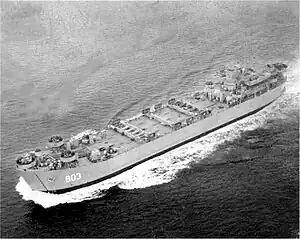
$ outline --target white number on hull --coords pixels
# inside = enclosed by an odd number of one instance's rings
[[[76,174],[67,175],[65,178],[66,183],[68,183],[72,181],[76,181],[80,179],[81,179],[81,174],[80,173],[76,173]]]

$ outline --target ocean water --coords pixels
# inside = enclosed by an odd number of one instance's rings
[[[299,102],[300,94],[299,71],[299,5],[297,1],[236,2],[232,1],[160,2],[1,2],[1,237],[260,237],[297,238],[299,233]],[[61,195],[55,195],[32,191],[15,170],[15,154],[44,145],[49,135],[59,132],[63,136],[75,135],[87,130],[100,130],[114,115],[123,118],[135,115],[141,109],[154,103],[175,96],[183,96],[202,87],[204,82],[221,66],[239,63],[246,66],[258,68],[267,63],[280,61],[289,64],[287,90],[281,98],[258,113],[138,166],[104,182]]]

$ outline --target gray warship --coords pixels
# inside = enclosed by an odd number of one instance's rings
[[[97,132],[63,139],[60,135],[51,136],[45,149],[36,149],[17,156],[16,163],[17,170],[31,188],[38,191],[54,193],[63,193],[91,185],[110,178],[134,167],[139,164],[158,156],[234,122],[257,112],[270,104],[283,94],[285,90],[284,83],[287,79],[286,74],[287,65],[282,63],[267,64],[259,73],[251,68],[244,68],[238,65],[231,67],[224,67],[216,72],[214,79],[205,82],[205,87],[197,92],[192,92],[190,96],[182,98],[172,98],[165,102],[161,102],[142,110],[141,113],[129,119],[113,119],[102,129]]]

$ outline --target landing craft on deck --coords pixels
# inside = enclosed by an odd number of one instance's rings
[[[111,120],[105,128],[98,132],[65,139],[58,135],[50,137],[48,143],[48,148],[44,150],[37,149],[21,155],[17,158],[17,170],[33,190],[56,193],[62,193],[97,183],[121,173],[145,161],[165,153],[184,144],[256,112],[275,101],[285,90],[283,83],[287,80],[285,76],[287,65],[282,63],[266,64],[265,70],[257,74],[252,68],[244,68],[237,66],[220,70],[214,79],[207,81],[203,90],[183,99],[172,98],[166,102],[157,104],[142,110],[140,114],[127,120],[115,119]]]

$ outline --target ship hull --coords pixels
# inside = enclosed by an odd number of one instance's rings
[[[195,123],[150,142],[142,145],[124,153],[106,161],[93,164],[86,166],[56,171],[39,171],[33,172],[28,171],[20,172],[22,176],[32,189],[45,192],[60,193],[71,191],[94,184],[115,176],[134,167],[139,164],[158,156],[208,134],[214,131],[239,120],[257,112],[261,110],[273,102],[282,95],[285,89],[282,85],[262,95],[242,103],[217,114]]]

